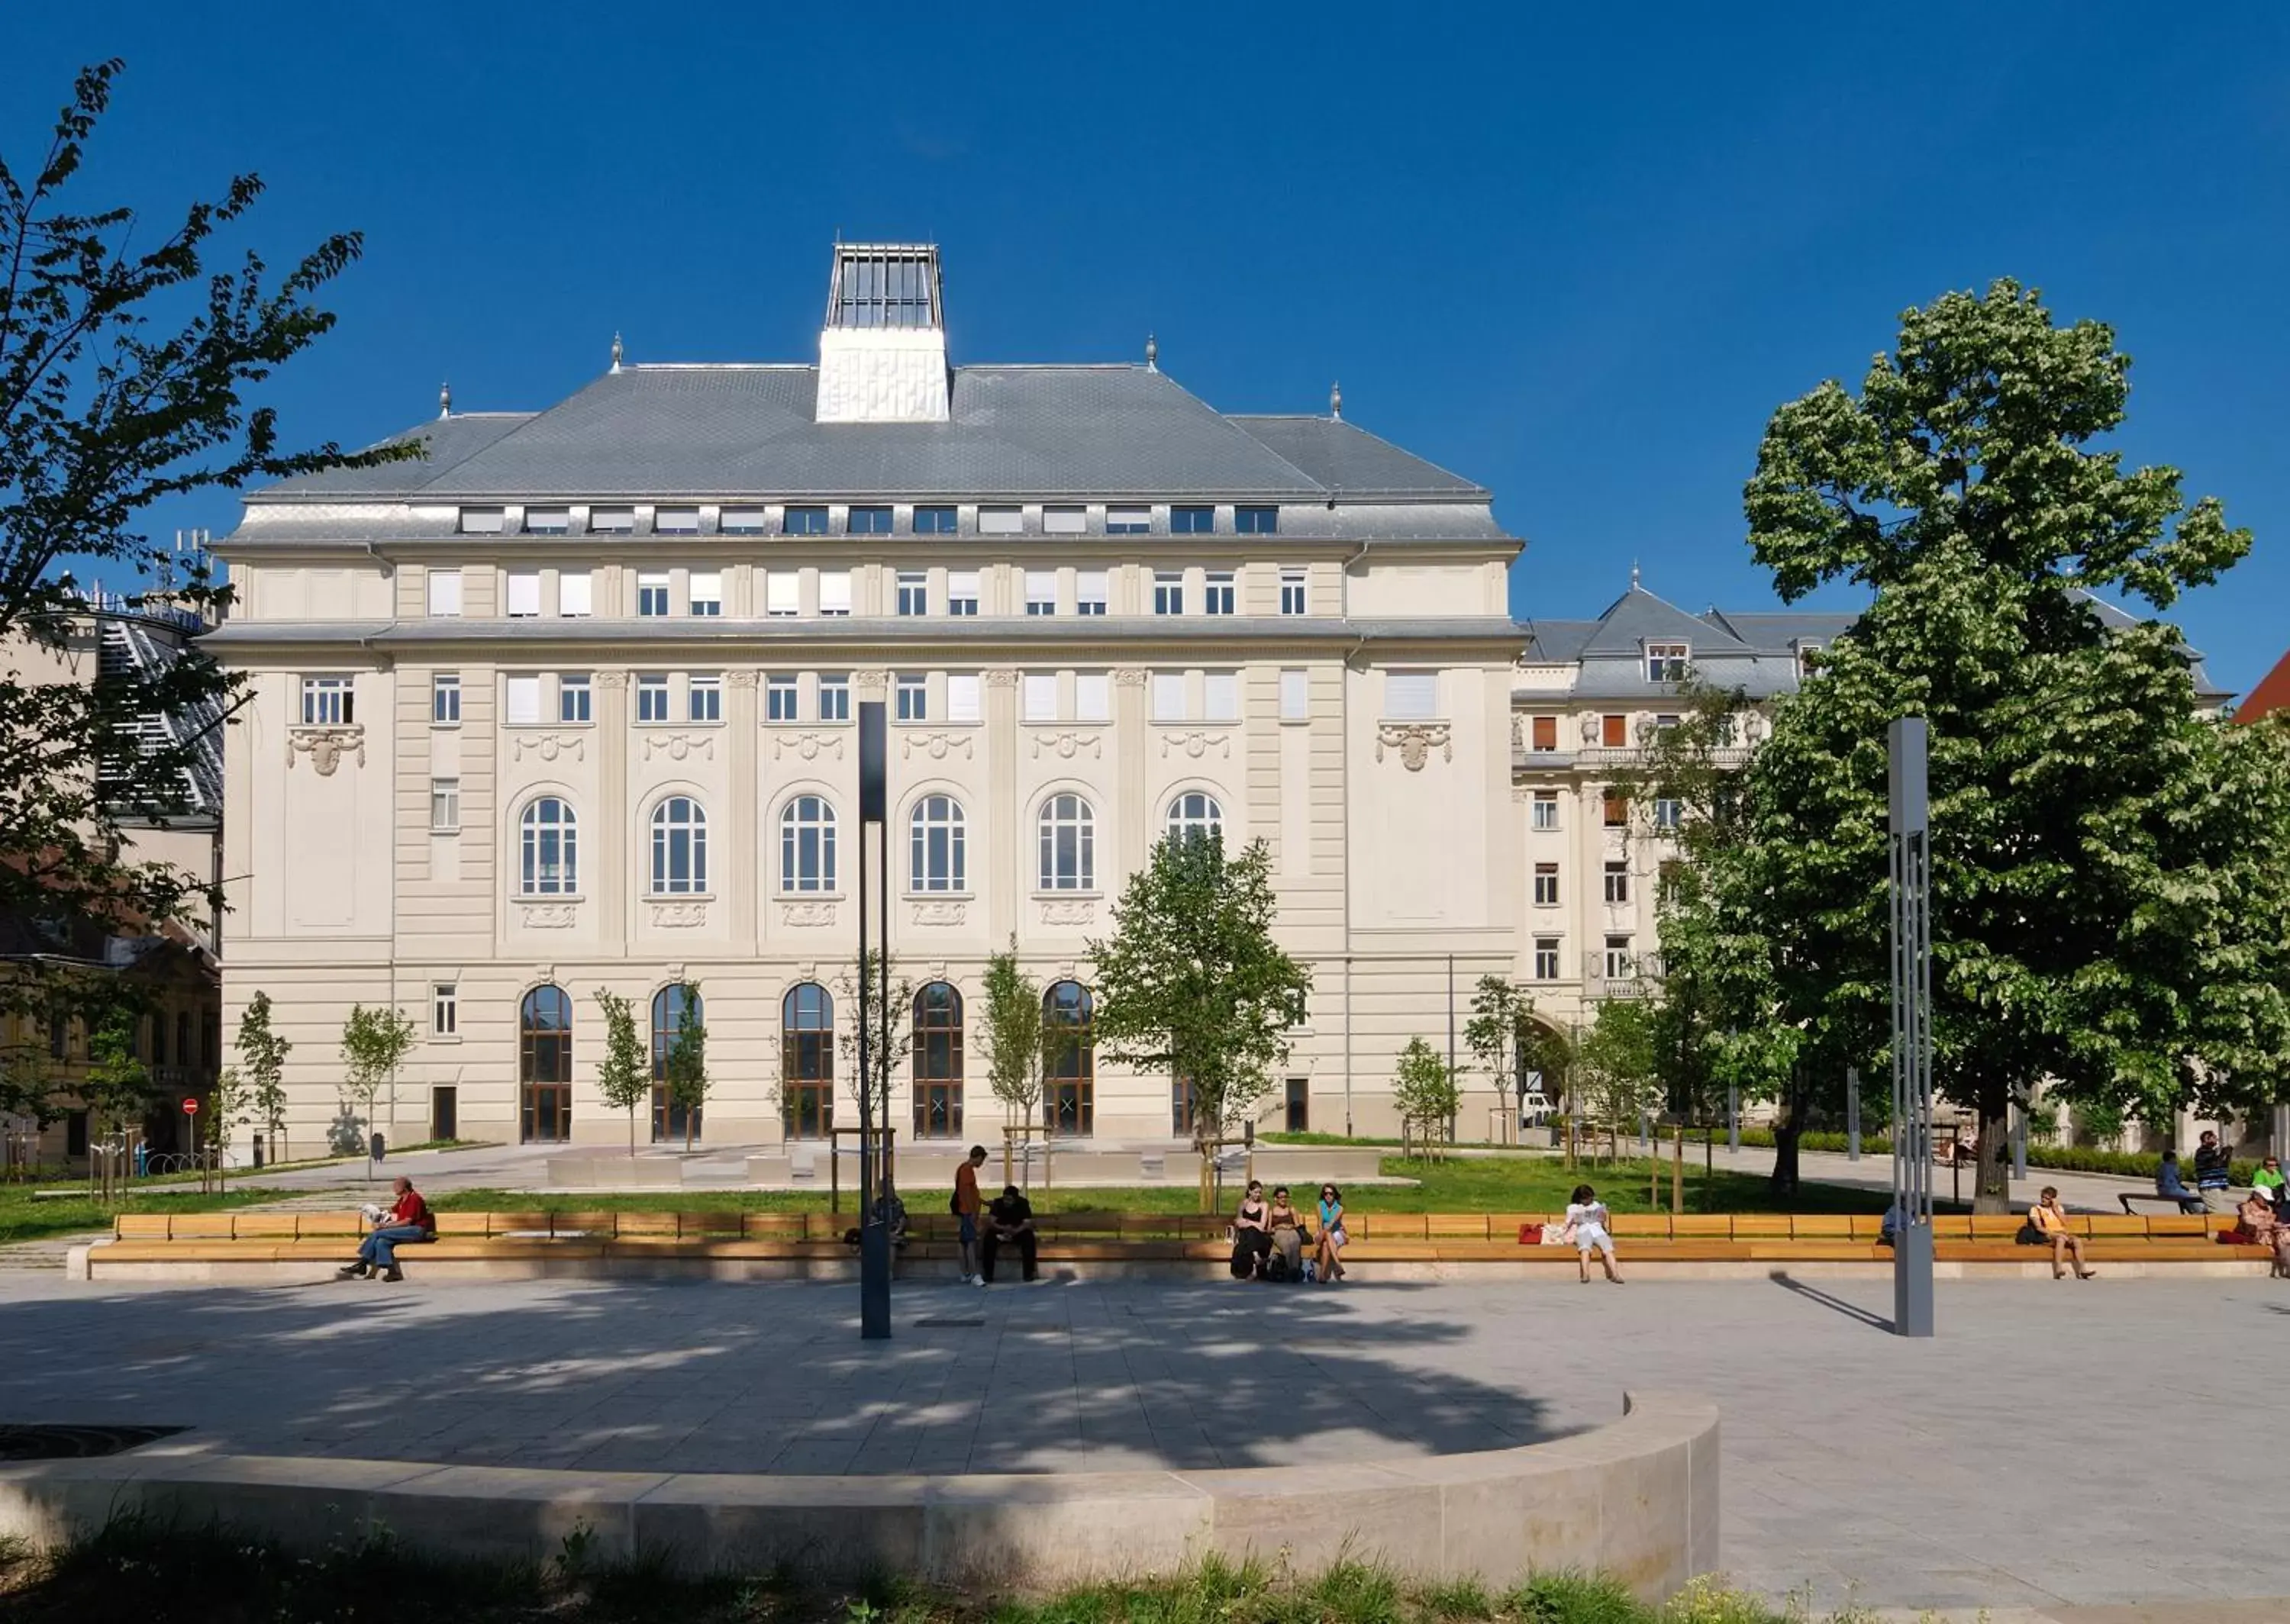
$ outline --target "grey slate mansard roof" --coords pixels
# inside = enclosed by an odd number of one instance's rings
[[[1485,490],[1341,421],[1317,418],[1225,416],[1158,372],[1137,365],[977,365],[955,368],[947,423],[817,423],[817,369],[808,364],[626,365],[540,413],[475,413],[422,423],[393,438],[426,440],[428,460],[300,476],[249,494],[255,505],[369,499],[433,501],[675,498],[694,500],[1074,498],[1319,500],[1339,498],[1487,503]]]

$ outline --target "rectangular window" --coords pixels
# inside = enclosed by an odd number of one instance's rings
[[[1285,568],[1281,571],[1279,612],[1284,616],[1301,616],[1307,614],[1309,600],[1306,572],[1300,568]]]
[[[1538,980],[1557,980],[1560,975],[1561,938],[1540,936],[1533,939],[1533,978]]]
[[[690,613],[701,617],[721,617],[723,611],[723,590],[721,572],[693,572],[689,577]]]
[[[803,507],[790,506],[784,509],[781,533],[792,535],[823,535],[829,532],[829,510],[823,507],[806,506]]]
[[[1242,506],[1236,508],[1236,531],[1241,534],[1271,535],[1277,533],[1278,508],[1271,506]]]
[[[1607,828],[1628,828],[1630,802],[1627,795],[1610,791],[1604,796],[1602,803],[1602,826]]]
[[[1204,506],[1177,506],[1171,508],[1171,532],[1174,534],[1206,534],[1214,532],[1214,508]]]
[[[593,613],[593,584],[590,572],[559,572],[559,616],[572,618],[587,618]]]
[[[920,722],[927,719],[927,686],[925,678],[922,674],[901,673],[895,678],[896,703],[896,719],[904,722]]]
[[[1239,716],[1238,674],[1232,672],[1210,672],[1205,674],[1204,681],[1205,719],[1214,722],[1237,721]]]
[[[460,719],[460,684],[458,674],[440,673],[432,676],[432,724],[457,725]]]
[[[430,810],[432,832],[451,833],[458,831],[460,822],[460,782],[457,778],[433,778],[431,782]]]
[[[456,984],[434,984],[432,991],[432,1033],[437,1036],[450,1036],[457,1035],[458,993]]]
[[[540,612],[540,577],[538,570],[519,570],[508,572],[506,580],[506,613],[510,618],[536,618]]]
[[[1814,675],[1821,667],[1822,645],[1820,642],[1806,642],[1798,644],[1797,651],[1797,660],[1798,674],[1801,680]]]
[[[765,572],[765,612],[768,618],[793,618],[798,615],[800,605],[800,578],[797,572],[790,570],[774,570]]]
[[[822,571],[819,577],[819,605],[821,617],[845,618],[852,613],[852,578],[849,571]]]
[[[1604,975],[1606,980],[1629,980],[1636,978],[1636,968],[1630,935],[1616,934],[1605,937]]]
[[[721,721],[721,677],[715,676],[693,676],[688,681],[688,716],[691,721],[700,723],[714,723]]]
[[[300,714],[303,725],[347,725],[355,723],[355,708],[352,679],[347,676],[303,677],[300,687]]]
[[[950,572],[948,578],[948,614],[951,616],[976,616],[979,612],[980,589],[980,572]]]
[[[765,680],[766,721],[789,723],[798,720],[798,685],[797,676],[792,674],[773,674]]]
[[[1106,722],[1110,720],[1111,702],[1109,676],[1102,672],[1084,672],[1076,676],[1076,720],[1082,722]]]
[[[506,677],[504,720],[509,725],[536,725],[541,722],[540,696],[541,679],[537,674],[510,675]]]
[[[1555,907],[1560,904],[1560,886],[1558,865],[1555,863],[1539,863],[1534,866],[1533,895],[1534,905],[1540,907]]]
[[[1611,906],[1626,905],[1629,900],[1629,876],[1626,861],[1609,860],[1604,864],[1604,894],[1605,902]]]
[[[1387,672],[1384,712],[1385,718],[1396,720],[1426,720],[1437,716],[1437,674],[1431,670],[1394,670]]]
[[[1157,615],[1181,615],[1183,612],[1183,577],[1181,572],[1157,571],[1154,574],[1153,612]]]
[[[953,723],[975,723],[981,719],[981,679],[976,673],[950,675],[946,678],[947,721]]]
[[[1077,613],[1085,616],[1101,616],[1107,613],[1109,596],[1109,572],[1102,571],[1085,571],[1077,572]]]
[[[1149,508],[1134,506],[1121,507],[1109,506],[1106,511],[1106,531],[1108,534],[1141,534],[1149,532],[1151,526],[1151,512]]]
[[[901,616],[922,616],[927,614],[927,575],[922,572],[899,572],[895,577],[896,592],[895,612]]]
[[[956,508],[949,506],[917,506],[913,512],[913,532],[918,534],[956,534],[958,530],[958,513]]]
[[[1555,752],[1557,748],[1557,731],[1558,718],[1554,716],[1536,716],[1530,719],[1530,745],[1533,751],[1542,753]]]
[[[1029,616],[1053,616],[1056,611],[1057,579],[1054,571],[1027,571],[1024,577],[1026,599],[1025,611]]]
[[[500,534],[505,529],[505,509],[499,508],[465,508],[460,509],[459,530],[463,534]]]
[[[1086,529],[1086,510],[1079,507],[1050,507],[1044,509],[1044,532],[1050,534],[1081,534]]]
[[[893,508],[879,506],[854,507],[848,509],[846,523],[846,533],[855,535],[887,535],[893,532]]]
[[[637,575],[637,612],[640,617],[650,618],[666,617],[669,612],[669,578],[666,572],[653,572],[645,571]]]
[[[1681,719],[1678,715],[1672,713],[1660,713],[1653,717],[1653,727],[1658,733],[1671,731],[1679,726]]]
[[[558,691],[559,705],[559,720],[564,723],[586,724],[593,720],[591,681],[587,674],[567,674],[560,676]]]
[[[1280,675],[1280,712],[1283,721],[1303,721],[1309,719],[1309,675],[1304,669],[1283,669]]]
[[[655,509],[653,532],[660,534],[698,534],[701,528],[701,511],[695,507],[662,507]]]
[[[667,723],[669,719],[668,679],[664,674],[640,674],[637,678],[637,722],[647,724]]]
[[[1605,714],[1601,718],[1601,743],[1604,748],[1625,748],[1628,744],[1628,716],[1621,714]]]
[[[1235,572],[1209,572],[1205,576],[1205,614],[1229,616],[1236,612],[1236,598]]]
[[[765,532],[768,526],[768,511],[759,508],[728,508],[722,510],[719,516],[719,532],[732,534],[757,534]]]
[[[1557,791],[1537,790],[1533,793],[1531,828],[1540,831],[1555,831],[1560,828],[1558,795]]]
[[[462,577],[460,571],[431,569],[427,575],[427,613],[433,617],[459,617],[462,612]]]
[[[1657,829],[1674,832],[1680,827],[1682,820],[1682,802],[1673,797],[1661,797],[1654,800],[1653,810],[1653,823]]]
[[[1023,511],[1016,506],[981,506],[978,511],[978,528],[981,534],[999,535],[1021,533]]]
[[[569,533],[571,527],[571,509],[564,507],[529,507],[524,510],[524,532],[533,534],[557,535]]]
[[[1156,672],[1151,675],[1150,692],[1150,716],[1155,722],[1180,722],[1185,719],[1186,705],[1186,677],[1182,672]]]
[[[850,718],[850,686],[848,674],[823,674],[819,678],[819,717],[821,722],[847,722]]]
[[[1685,677],[1690,646],[1683,643],[1650,643],[1645,645],[1646,674],[1650,682],[1677,682]]]
[[[631,507],[597,507],[590,509],[588,529],[593,533],[633,533],[635,527],[635,509]]]
[[[1058,678],[1054,672],[1029,672],[1024,675],[1022,688],[1022,717],[1029,722],[1055,722],[1058,718]]]

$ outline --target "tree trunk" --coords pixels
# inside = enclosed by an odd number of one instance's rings
[[[1978,1136],[1974,1210],[1976,1213],[2006,1213],[2011,1211],[2010,1188],[2009,1107],[2013,1092],[2008,1078],[1983,1078],[1976,1098]]]
[[[631,1104],[627,1110],[629,1141],[629,1153],[632,1159],[636,1154],[635,1106]]]
[[[1794,1200],[1800,1189],[1799,1140],[1803,1130],[1804,1107],[1801,1076],[1793,1069],[1774,1126],[1775,1162],[1769,1181],[1774,1196],[1779,1200]]]

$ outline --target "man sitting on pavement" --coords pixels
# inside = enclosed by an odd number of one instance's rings
[[[2210,1212],[2232,1212],[2236,1205],[2230,1195],[2230,1153],[2220,1143],[2215,1132],[2202,1132],[2194,1159],[2197,1189],[2205,1207]]]
[[[376,1227],[360,1245],[356,1261],[337,1271],[337,1279],[362,1278],[379,1268],[385,1282],[402,1282],[404,1276],[396,1257],[396,1247],[403,1244],[434,1242],[436,1235],[436,1220],[424,1198],[414,1189],[409,1179],[400,1176],[393,1181],[397,1199],[391,1209],[376,1220]]]
[[[986,1209],[981,1244],[983,1280],[990,1284],[994,1278],[997,1248],[1013,1244],[1019,1250],[1023,1281],[1030,1283],[1037,1279],[1037,1235],[1029,1202],[1017,1186],[1011,1183]]]
[[[2166,1149],[2162,1154],[2157,1179],[2156,1194],[2159,1199],[2176,1201],[2182,1213],[2199,1213],[2206,1211],[2205,1200],[2185,1186],[2175,1151]]]

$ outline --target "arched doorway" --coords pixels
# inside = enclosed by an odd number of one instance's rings
[[[914,1000],[912,1044],[913,1073],[913,1135],[917,1140],[959,1139],[963,1131],[964,1078],[963,1001],[957,990],[946,981],[934,981],[919,989]]]
[[[687,1022],[704,1025],[704,1001],[695,990],[688,996],[683,983],[672,983],[657,992],[652,1003],[651,1025],[652,1076],[653,1081],[652,1118],[654,1142],[675,1141],[699,1137],[701,1132],[701,1109],[696,1107],[689,1112],[688,1135],[685,1107],[670,1100],[667,1085],[667,1061],[670,1052]]]
[[[782,1068],[781,1097],[784,1133],[789,1140],[813,1140],[826,1138],[833,1126],[833,1004],[825,988],[807,981],[791,988],[783,999],[781,1049]]]
[[[532,988],[523,998],[519,1017],[520,1134],[522,1142],[563,1142],[569,1139],[572,1111],[572,1024],[570,999],[562,988],[552,984]]]
[[[1093,1132],[1093,1004],[1089,991],[1077,981],[1067,980],[1054,983],[1045,994],[1045,1052],[1044,1104],[1046,1124],[1053,1134],[1086,1137]]]

